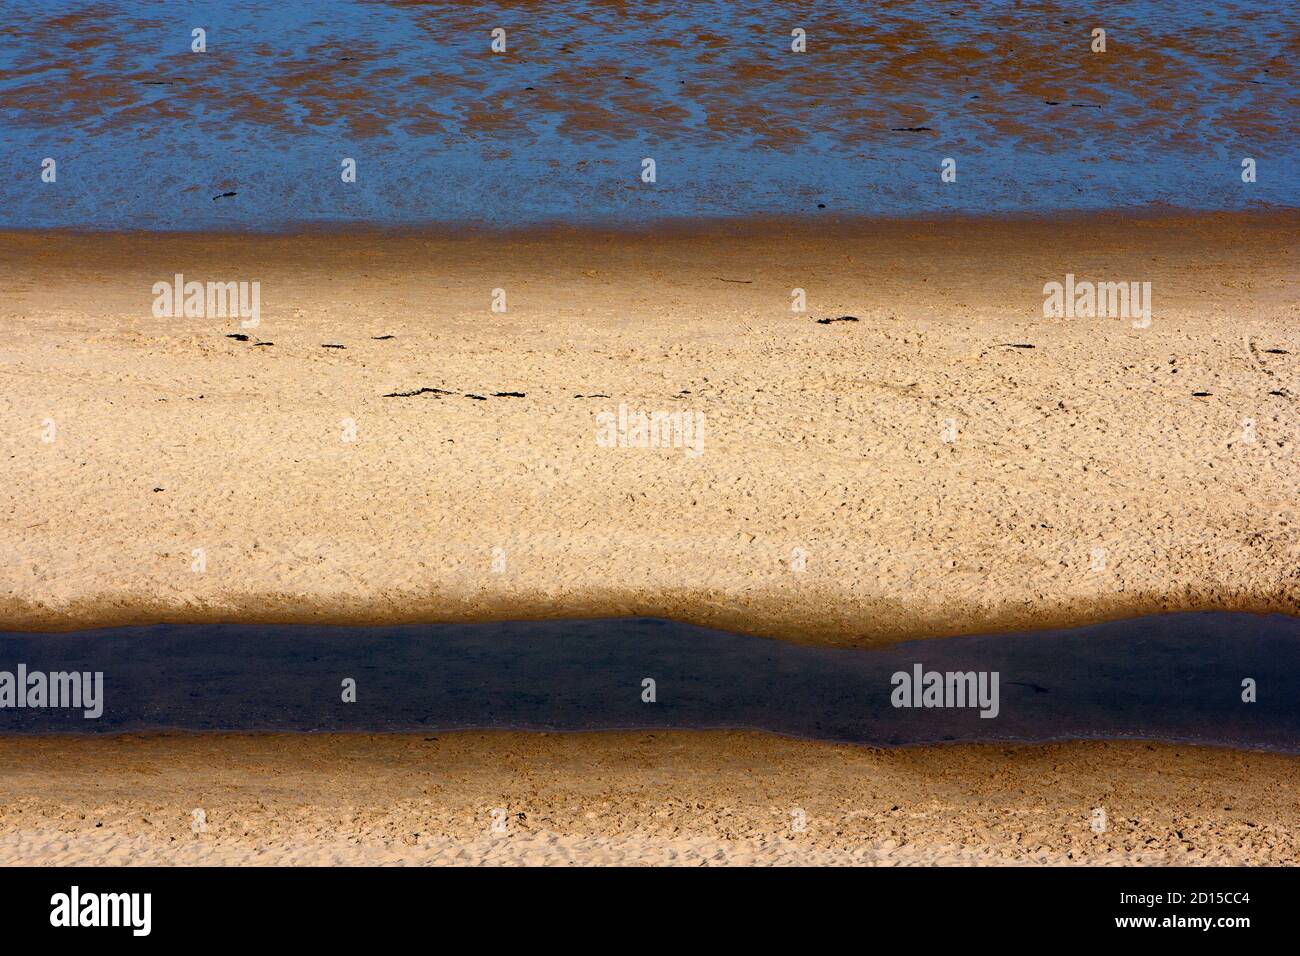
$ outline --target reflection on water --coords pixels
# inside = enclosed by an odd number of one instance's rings
[[[1295,56],[1300,19],[1296,4],[1210,0],[1056,3],[1051,0],[991,0],[961,5],[909,0],[888,2],[630,4],[575,0],[542,3],[326,0],[292,3],[43,0],[6,4],[0,29],[0,228],[280,229],[303,223],[464,224],[639,224],[683,217],[855,214],[885,216],[1139,207],[1162,203],[1208,210],[1296,204],[1300,170],[1295,118]],[[1259,161],[1257,182],[1241,182],[1243,157]],[[57,159],[57,182],[39,181],[44,158]],[[644,157],[657,160],[655,184],[640,181]],[[939,178],[943,158],[956,160],[956,182]],[[507,49],[493,54],[490,34],[505,29]],[[356,160],[356,182],[342,180],[343,158]],[[1096,28],[1107,29],[1107,51],[1093,52]],[[793,52],[795,29],[805,31],[806,52]],[[205,30],[204,52],[193,52],[195,28]]]
[[[1155,616],[1064,631],[929,640],[869,651],[808,647],[650,618],[357,628],[304,626],[180,625],[117,628],[66,634],[0,633],[0,671],[103,671],[104,715],[95,721],[69,709],[0,709],[0,733],[91,733],[153,730],[410,731],[489,727],[562,730],[749,727],[803,737],[892,745],[951,741],[1134,737],[1300,751],[1300,619],[1274,615],[1197,613]],[[891,676],[919,665],[926,671],[998,672],[998,716],[983,719],[976,708],[895,708]],[[1257,683],[1257,702],[1242,702],[1242,683],[1247,677]],[[344,680],[356,680],[356,703],[344,703]],[[655,702],[644,702],[646,678],[654,681]]]

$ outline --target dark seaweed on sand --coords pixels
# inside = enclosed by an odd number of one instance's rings
[[[396,391],[392,393],[387,393],[382,397],[412,397],[424,394],[445,395],[454,394],[448,391],[436,388],[422,387],[417,389],[409,391]]]

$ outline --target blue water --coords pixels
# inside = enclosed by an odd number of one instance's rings
[[[551,223],[637,225],[684,218],[1045,212],[1173,206],[1207,211],[1300,205],[1300,97],[1293,60],[1300,38],[1300,5],[1192,0],[1175,3],[903,2],[617,4],[561,0],[549,3],[267,2],[136,3],[3,0],[0,4],[0,228],[277,230],[311,224],[526,226]],[[1242,183],[1240,161],[1249,155],[1258,163],[1258,182]],[[1088,49],[1094,25],[1108,29],[1106,54]],[[789,52],[793,27],[807,30],[808,53]],[[490,53],[490,31],[507,29],[507,53]],[[190,53],[192,28],[206,29],[207,53]],[[957,159],[957,182],[940,182],[940,162]],[[357,183],[341,182],[342,158],[357,160]],[[41,161],[57,159],[57,182],[41,183]],[[656,160],[657,183],[639,180],[644,157]]]
[[[0,633],[0,672],[103,672],[103,713],[87,720],[82,709],[0,709],[0,733],[95,733],[163,730],[411,732],[493,727],[549,730],[749,728],[802,737],[885,745],[1104,738],[1137,738],[1300,752],[1300,619],[1275,615],[1191,613],[1155,616],[1068,630],[917,641],[880,649],[845,649],[805,646],[654,619],[624,619],[353,627],[224,625],[168,625],[115,628],[67,634]],[[983,717],[975,708],[898,708],[893,704],[893,674],[925,670],[999,673],[997,716]],[[356,702],[342,701],[342,681],[356,681]],[[1256,701],[1241,699],[1246,677],[1256,681]],[[645,679],[655,680],[655,702],[642,699]]]

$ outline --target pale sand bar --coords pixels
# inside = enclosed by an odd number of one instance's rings
[[[1296,757],[1130,742],[883,750],[787,740],[748,732],[656,734],[460,734],[380,736],[314,735],[0,738],[0,864],[593,864],[1293,864],[1300,860],[1300,812],[1295,799]],[[504,810],[505,833],[493,833],[493,810]]]
[[[0,442],[0,623],[11,629],[50,629],[149,621],[402,621],[647,613],[799,640],[867,644],[918,636],[1079,623],[1158,610],[1217,608],[1300,612],[1298,214],[1277,215],[1016,222],[766,224],[642,235],[563,232],[506,236],[0,236]],[[237,319],[153,318],[151,286],[178,273],[200,281],[260,280],[262,323],[243,343]],[[1151,281],[1154,322],[1141,331],[1123,319],[1043,319],[1043,285],[1068,274],[1096,281]],[[704,451],[598,447],[596,416],[619,408],[704,413]],[[808,314],[790,312],[793,288],[807,289]],[[508,312],[490,312],[493,288],[506,289]],[[426,387],[452,393],[383,397]]]

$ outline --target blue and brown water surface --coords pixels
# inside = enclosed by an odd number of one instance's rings
[[[1294,4],[1213,0],[1063,4],[1038,0],[831,2],[824,3],[416,2],[346,0],[164,3],[6,0],[0,20],[0,228],[280,230],[313,224],[412,226],[648,225],[670,220],[770,216],[911,216],[1162,208],[1229,210],[1297,205],[1300,198],[1300,8]],[[955,160],[956,182],[940,179],[943,160]],[[1256,182],[1242,182],[1244,159],[1256,161]],[[356,160],[356,182],[343,182],[343,160]],[[55,182],[40,179],[46,158],[57,161]],[[655,183],[642,181],[644,159],[655,161]],[[1105,52],[1094,52],[1096,29],[1105,29]],[[504,52],[491,50],[496,29],[504,30]]]

